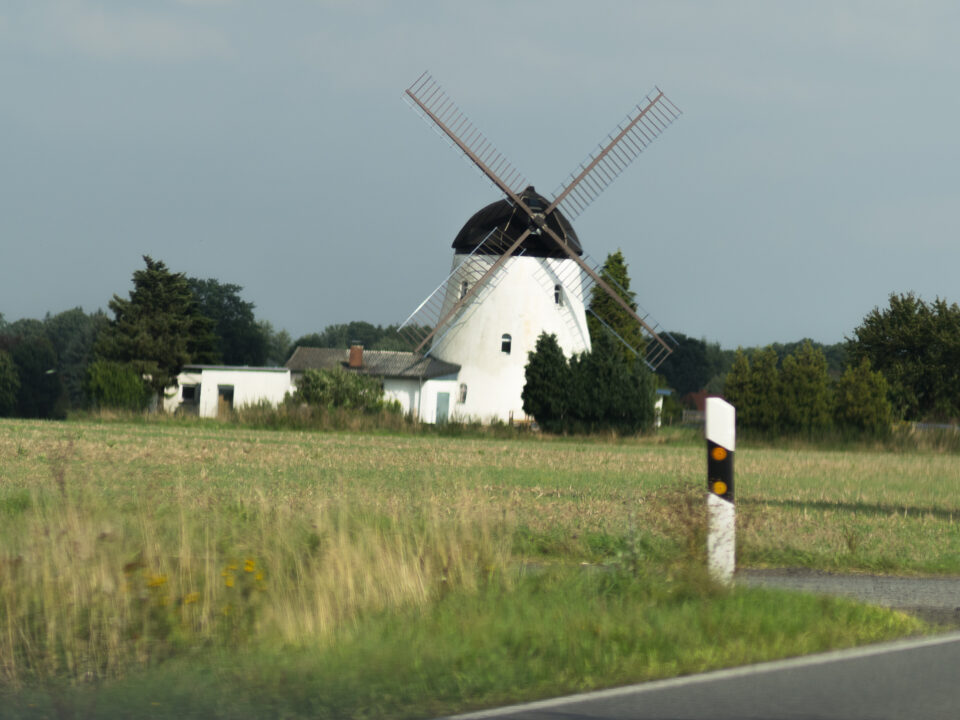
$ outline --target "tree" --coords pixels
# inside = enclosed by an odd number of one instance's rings
[[[158,399],[165,388],[176,384],[178,375],[184,364],[192,362],[209,362],[215,355],[211,321],[199,314],[187,280],[183,274],[170,272],[163,262],[144,256],[146,268],[133,272],[134,289],[127,300],[115,295],[108,305],[116,316],[100,335],[96,348],[98,358],[132,365],[139,375],[148,378],[148,385]]]
[[[55,350],[49,340],[43,336],[32,335],[18,338],[9,353],[16,366],[19,380],[19,387],[15,412],[18,417],[33,418],[63,418],[66,413],[66,399],[62,382],[57,369],[57,360]]]
[[[261,331],[266,339],[267,352],[265,361],[267,365],[279,366],[283,365],[292,353],[292,339],[289,333],[285,329],[275,330],[269,321],[264,320],[258,322]]]
[[[869,359],[865,358],[856,366],[849,366],[837,383],[835,394],[835,416],[837,425],[842,428],[854,430],[872,435],[881,436],[890,433],[892,422],[892,407],[888,398],[889,387],[883,375],[872,369]]]
[[[903,295],[890,294],[888,309],[874,308],[854,331],[854,337],[846,339],[851,365],[856,366],[867,358],[874,369],[882,373],[890,386],[890,397],[896,414],[907,419],[955,419],[960,417],[960,307],[937,298],[933,303],[926,303],[911,293]]]
[[[549,432],[563,432],[566,427],[569,403],[568,402],[571,378],[570,368],[554,334],[541,333],[533,351],[528,353],[528,362],[525,369],[525,384],[522,393],[523,409],[526,414],[535,418],[540,427]]]
[[[591,351],[571,358],[571,381],[570,400],[572,421],[588,432],[612,430],[623,434],[633,434],[651,426],[654,418],[654,399],[655,389],[652,375],[642,362],[628,362],[617,339],[605,334],[597,338]]]
[[[753,357],[752,362],[750,381],[750,389],[754,400],[753,405],[756,427],[773,433],[779,429],[780,417],[780,406],[779,397],[781,390],[781,386],[776,353],[772,348],[768,347],[756,352]]]
[[[727,400],[736,407],[738,424],[743,427],[768,432],[774,432],[779,429],[780,411],[780,396],[781,386],[776,353],[772,348],[768,347],[754,352],[751,359],[742,349],[738,349],[725,383],[724,394]]]
[[[727,401],[735,406],[738,424],[744,427],[751,427],[754,423],[755,412],[752,406],[753,400],[751,389],[751,371],[749,358],[742,348],[738,348],[732,365],[727,374],[724,386],[724,396]]]
[[[833,407],[828,373],[826,356],[820,348],[816,348],[809,342],[805,342],[800,348],[784,359],[780,376],[780,419],[782,428],[788,431],[809,434],[821,433],[829,429],[832,423]]]
[[[400,333],[397,325],[382,326],[363,321],[353,321],[349,323],[328,325],[321,333],[312,333],[300,337],[289,346],[289,350],[283,361],[287,360],[297,346],[327,348],[348,348],[353,344],[358,343],[369,349],[379,350],[410,351],[414,349],[414,344]],[[410,336],[418,334],[415,328]]]
[[[826,359],[828,376],[838,378],[843,372],[846,366],[846,346],[842,343],[827,345],[806,338],[801,340],[787,343],[774,343],[770,346],[777,354],[781,365],[786,357],[797,354],[807,343],[814,348],[822,351]]]
[[[658,368],[658,373],[662,375],[668,387],[672,388],[681,396],[702,390],[709,384],[711,379],[725,372],[729,364],[718,344],[708,343],[702,339],[691,338],[679,332],[669,333],[678,343],[671,353]]]
[[[591,289],[588,307],[587,322],[592,344],[596,342],[599,337],[611,331],[632,348],[644,348],[642,330],[635,320],[598,284]],[[630,289],[630,281],[628,267],[620,250],[607,256],[599,275],[635,313],[638,306],[634,300],[635,295]],[[630,364],[634,363],[636,356],[625,347],[621,346],[618,350]]]
[[[9,352],[0,349],[0,417],[9,417],[15,413],[20,385],[19,376],[16,364]]]
[[[97,407],[139,411],[145,409],[149,404],[151,397],[151,390],[133,365],[103,360],[99,360],[90,364],[86,370],[85,385],[85,392]]]
[[[525,412],[532,414],[544,429],[556,432],[593,432],[611,430],[628,435],[652,426],[654,416],[654,389],[653,376],[642,362],[628,363],[619,349],[618,341],[605,333],[598,337],[591,352],[578,355],[566,361],[554,336],[541,335],[526,367],[526,383],[523,393]]]
[[[95,342],[99,334],[108,324],[106,316],[100,311],[90,314],[83,313],[82,308],[78,307],[52,316],[47,315],[43,324],[45,335],[51,341],[57,356],[57,370],[62,380],[70,407],[78,408],[88,405],[90,400],[85,391],[86,369],[93,360]]]
[[[255,319],[253,303],[244,301],[239,297],[243,287],[233,284],[224,284],[214,279],[186,278],[193,295],[198,312],[212,322],[212,329],[217,338],[214,342],[219,362],[231,365],[262,366],[267,360],[269,339]]]

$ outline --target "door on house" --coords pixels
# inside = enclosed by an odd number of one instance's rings
[[[437,394],[436,424],[443,424],[448,421],[450,393],[446,392],[441,392]]]
[[[223,417],[229,414],[233,407],[234,386],[230,385],[218,385],[218,400],[217,413],[218,417]]]

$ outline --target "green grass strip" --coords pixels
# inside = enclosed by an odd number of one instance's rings
[[[323,644],[307,639],[295,647],[261,641],[229,651],[217,647],[174,659],[118,680],[72,686],[36,686],[1,697],[7,718],[75,717],[188,718],[420,718],[661,678],[886,640],[925,631],[925,625],[907,615],[844,600],[757,589],[722,590],[711,585],[698,571],[682,570],[669,577],[655,574],[636,576],[617,570],[549,569],[514,578],[493,578],[477,592],[454,591],[425,606],[362,616],[338,630]]]

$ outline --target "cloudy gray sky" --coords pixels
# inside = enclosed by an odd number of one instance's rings
[[[452,239],[471,213],[500,196],[405,104],[402,91],[428,68],[473,121],[540,191],[552,191],[651,87],[659,85],[684,113],[575,223],[586,251],[598,261],[620,247],[628,260],[638,300],[663,326],[733,347],[799,339],[838,342],[893,291],[960,301],[960,5],[954,2],[545,2],[313,2],[306,0],[5,0],[0,7],[0,309],[8,321],[72,308],[103,309],[113,293],[126,294],[144,253],[162,260],[173,270],[241,285],[260,316],[296,336],[357,318],[383,324],[400,321],[449,271]]]

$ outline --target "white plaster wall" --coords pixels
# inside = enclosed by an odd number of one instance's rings
[[[437,394],[444,392],[449,393],[448,420],[462,419],[459,411],[461,406],[457,405],[457,397],[459,382],[456,376],[445,376],[425,381],[421,390],[420,405],[420,418],[422,422],[435,423],[437,419]]]
[[[281,403],[287,393],[294,391],[289,370],[284,368],[241,368],[220,367],[216,368],[204,368],[199,372],[182,373],[177,377],[181,387],[185,384],[200,384],[199,413],[200,417],[216,417],[218,408],[218,386],[234,386],[233,405],[235,409],[265,401],[275,407]],[[181,404],[181,391],[179,387],[172,398],[165,398],[164,405],[167,412],[172,412]]]
[[[233,405],[235,409],[257,404],[264,401],[275,407],[281,403],[287,393],[292,391],[292,384],[289,369],[208,369],[204,368],[202,375],[200,402],[200,416],[205,417],[217,417],[218,386],[231,384],[234,388]]]
[[[540,334],[544,332],[555,334],[566,356],[590,350],[580,272],[575,262],[569,259],[514,257],[508,260],[493,279],[489,291],[482,291],[442,331],[431,352],[437,358],[461,365],[459,383],[467,384],[467,400],[463,405],[451,403],[462,419],[473,418],[488,422],[494,419],[525,419],[521,396],[524,383],[524,368]],[[443,314],[459,299],[462,277],[477,276],[466,263],[487,265],[496,258],[469,258],[457,253],[454,257],[454,268],[461,267],[449,280]],[[503,334],[511,334],[511,351],[509,355],[500,351]],[[563,285],[563,305],[556,305],[554,297],[555,284]]]
[[[448,418],[452,420],[458,418],[460,407],[457,403],[459,382],[456,376],[450,375],[423,381],[407,378],[384,378],[385,398],[399,400],[405,413],[411,413],[419,418],[421,422],[435,424],[437,415],[437,397],[439,393],[445,392],[449,393]]]
[[[408,414],[412,412],[416,414],[418,406],[419,393],[420,389],[420,381],[416,379],[404,378],[384,378],[384,395],[386,400],[395,400],[399,402],[403,409],[404,414]]]

